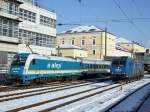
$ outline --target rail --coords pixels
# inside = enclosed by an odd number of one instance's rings
[[[16,99],[21,98],[32,96],[44,94],[51,92],[56,92],[57,91],[64,90],[68,89],[75,88],[83,86],[85,86],[97,83],[98,82],[92,82],[88,83],[84,82],[80,82],[76,83],[71,83],[65,84],[65,83],[58,86],[50,87],[42,89],[27,91],[26,91],[18,93],[14,93],[6,95],[0,96],[0,102],[12,100]],[[103,82],[106,80],[102,81]]]
[[[120,100],[106,110],[105,112],[111,112],[111,110],[124,101],[135,93],[140,90],[144,87],[150,84],[150,83],[148,83],[144,85],[134,91]],[[139,107],[137,108],[134,110],[138,110]],[[138,111],[134,111],[136,112]],[[142,103],[143,103],[143,102],[142,101]]]
[[[122,86],[120,85],[113,85],[115,86],[109,85],[105,85],[105,86],[94,88],[87,90],[82,91],[70,94],[71,95],[67,95],[63,96],[48,100],[41,102],[40,102],[33,104],[22,107],[21,107],[7,111],[7,112],[18,111],[28,109],[33,107],[42,105],[47,103],[51,103],[57,101],[63,100],[67,98],[74,97],[76,98],[74,100],[74,98],[69,101],[65,102],[61,104],[59,104],[50,108],[40,111],[43,112],[51,111],[57,108],[70,104],[70,103],[78,101],[89,97],[95,95],[99,94],[111,89],[116,88]],[[82,94],[83,96],[79,98],[78,98],[75,96],[80,95]],[[106,89],[102,89],[106,87],[107,87]],[[91,94],[89,93],[90,91],[91,93]],[[101,89],[103,90],[98,90]]]

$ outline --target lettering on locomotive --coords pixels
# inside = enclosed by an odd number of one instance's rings
[[[53,63],[52,64],[48,63],[47,68],[50,69],[61,69],[62,65],[61,64]]]

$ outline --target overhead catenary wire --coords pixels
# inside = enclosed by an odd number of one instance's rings
[[[138,11],[139,16],[142,16],[142,13],[136,3],[135,0],[131,0],[136,9],[137,13]]]
[[[125,17],[126,17],[128,21],[138,32],[146,37],[147,37],[145,33],[136,25],[134,21],[130,18],[129,17],[126,13],[121,7],[119,3],[118,5],[118,2],[115,0],[112,1],[115,3],[115,4],[120,10]]]

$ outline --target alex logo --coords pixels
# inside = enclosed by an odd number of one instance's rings
[[[50,62],[47,66],[47,68],[51,69],[49,68],[54,69],[59,69],[63,66],[60,64],[54,63],[50,64]]]

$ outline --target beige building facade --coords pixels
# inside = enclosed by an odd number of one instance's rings
[[[88,52],[85,50],[84,50],[79,47],[70,45],[69,46],[67,45],[63,45],[61,46],[57,49],[58,55],[59,56],[66,57],[79,58],[87,58],[88,56]]]
[[[70,32],[60,33],[57,36],[57,47],[64,44],[69,44],[74,45],[80,47],[85,50],[88,51],[88,58],[104,59],[104,56],[111,56],[116,53],[115,52],[116,36],[110,33],[105,33],[105,31],[97,28],[93,26],[91,27],[93,28],[89,27],[85,27],[83,31],[80,26],[78,29],[81,29],[81,31],[76,31],[72,30],[72,33],[70,29]],[[85,29],[89,29],[87,30],[85,30]]]
[[[141,52],[145,52],[146,51],[145,47],[139,44],[133,42],[131,43],[119,43],[120,46],[124,48],[128,49],[129,52],[134,52],[132,53]]]

